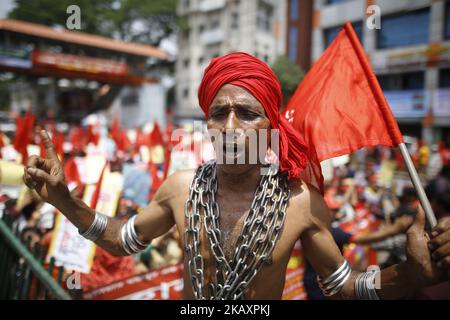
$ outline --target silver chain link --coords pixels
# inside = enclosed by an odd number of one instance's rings
[[[284,224],[290,193],[287,182],[287,177],[271,167],[268,174],[263,175],[255,192],[251,206],[246,217],[235,247],[233,258],[229,262],[224,255],[221,243],[222,238],[219,223],[219,207],[216,201],[217,188],[216,161],[209,161],[198,168],[190,187],[189,197],[185,204],[185,217],[187,221],[187,227],[185,233],[185,250],[189,261],[188,266],[194,294],[196,299],[207,299],[220,300],[231,299],[235,300],[242,299],[249,285],[263,265],[269,261]],[[214,281],[208,285],[208,295],[204,295],[204,261],[200,251],[200,244],[201,218],[208,237],[212,254],[215,260],[216,267]]]

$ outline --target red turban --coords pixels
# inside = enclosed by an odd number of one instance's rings
[[[222,86],[226,84],[230,84],[242,87],[251,93],[263,106],[270,121],[272,129],[279,129],[279,162],[281,171],[287,172],[290,179],[299,177],[302,172],[308,164],[307,153],[307,148],[298,132],[290,124],[279,112],[282,105],[282,98],[280,85],[278,79],[269,66],[255,57],[246,53],[236,52],[213,59],[209,65],[205,70],[203,78],[198,91],[198,97],[200,106],[207,117],[209,108],[214,98]]]

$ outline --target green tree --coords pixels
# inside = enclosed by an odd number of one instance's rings
[[[20,0],[15,0],[15,7],[9,14],[10,18],[52,26],[64,26],[69,15],[66,11],[70,5],[79,5],[81,13],[81,32],[83,32],[111,37],[122,40],[157,45],[164,38],[176,31],[177,27],[176,6],[177,0],[154,0],[148,1],[134,0]]]
[[[294,93],[296,89],[300,83],[303,79],[305,74],[303,70],[297,65],[291,62],[287,56],[279,56],[274,62],[271,67],[274,72],[277,76],[280,82],[283,98],[283,104],[286,105],[286,104]]]

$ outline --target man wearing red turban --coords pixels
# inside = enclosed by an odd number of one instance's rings
[[[213,60],[206,70],[198,92],[200,105],[205,114],[209,131],[215,131],[214,140],[216,152],[223,151],[225,160],[233,159],[233,165],[219,157],[193,170],[179,171],[170,176],[159,188],[149,206],[136,218],[124,224],[111,218],[106,219],[69,194],[65,185],[63,172],[47,134],[41,132],[49,159],[31,158],[24,176],[25,182],[69,218],[82,234],[113,254],[121,255],[132,254],[141,250],[153,239],[167,232],[175,223],[184,243],[184,297],[188,299],[279,299],[283,291],[286,267],[296,239],[301,239],[305,255],[318,274],[318,282],[325,295],[344,298],[376,299],[381,298],[399,298],[407,296],[420,287],[433,283],[444,276],[443,271],[436,269],[432,263],[424,234],[425,213],[421,212],[408,231],[407,251],[409,255],[407,262],[380,271],[374,270],[362,273],[352,271],[330,234],[328,209],[319,190],[306,183],[303,175],[313,159],[307,159],[307,148],[299,135],[278,113],[282,103],[279,82],[269,67],[253,56],[243,53],[233,53]],[[262,133],[271,130],[279,130],[279,171],[272,166],[263,176],[260,169],[268,167],[263,159],[251,164],[249,157],[253,151],[259,153],[259,140],[256,149],[252,148],[249,132]],[[439,263],[450,263],[449,237],[445,236],[432,243],[440,254],[435,257]],[[450,223],[444,222],[437,227],[449,234]]]

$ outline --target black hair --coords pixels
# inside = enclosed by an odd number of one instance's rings
[[[35,233],[37,235],[41,238],[43,235],[42,231],[39,228],[35,227],[26,227],[22,230],[21,235],[21,237],[23,241],[26,241],[27,239],[25,237],[26,234],[32,232],[30,233]]]
[[[21,212],[24,217],[28,220],[30,219],[34,211],[36,210],[37,204],[36,202],[31,202],[22,208]]]

